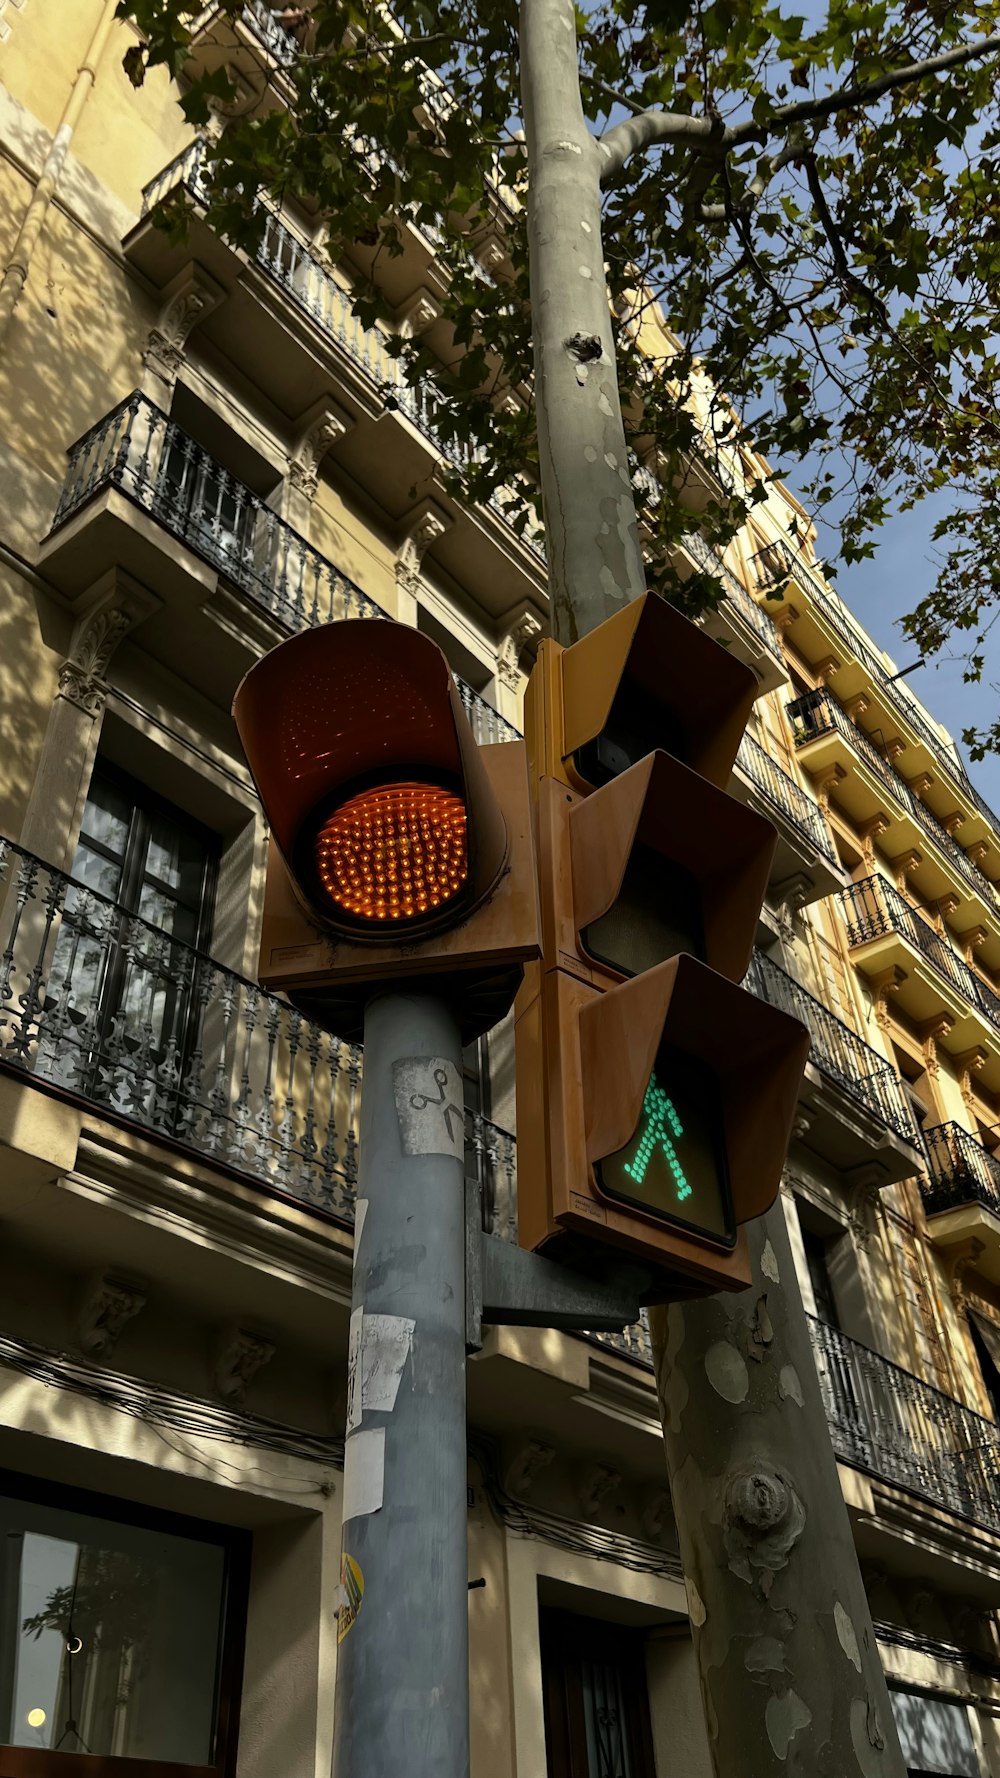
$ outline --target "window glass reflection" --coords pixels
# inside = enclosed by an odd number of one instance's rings
[[[217,1684],[224,1600],[225,1550],[220,1546],[149,1528],[130,1526],[58,1508],[0,1498],[0,1744],[202,1765],[214,1759]]]

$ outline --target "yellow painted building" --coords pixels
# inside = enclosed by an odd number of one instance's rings
[[[445,492],[434,405],[420,389],[385,397],[394,362],[349,313],[349,269],[325,264],[308,215],[273,214],[254,258],[233,251],[202,220],[198,146],[160,75],[136,95],[120,68],[131,37],[109,0],[0,0],[2,350],[0,1084],[0,1771],[4,1778],[55,1778],[162,1767],[246,1778],[318,1778],[330,1770],[359,1056],[254,985],[266,831],[228,712],[239,677],[281,637],[338,616],[388,614],[442,643],[480,738],[510,738],[547,605],[541,540],[517,538],[499,508],[463,509]],[[784,1194],[842,1481],[911,1772],[1000,1777],[1000,1127],[1000,822],[970,784],[952,743],[823,579],[806,514],[779,488],[717,569],[728,593],[710,629],[758,672],[760,694],[731,788],[775,821],[779,845],[749,985],[802,1018],[813,1037]],[[614,1339],[495,1329],[470,1365],[469,1576],[474,1778],[706,1778],[708,1760],[644,1333]],[[516,1219],[516,1137],[509,1029],[467,1057],[468,1158],[493,1236],[511,1239]],[[195,53],[235,65],[247,105],[280,104],[292,42],[259,0],[230,21],[209,13]],[[431,241],[412,229],[391,271],[398,322],[433,333],[443,292]],[[187,242],[171,246],[149,214],[170,193],[191,207]],[[727,479],[760,472],[749,447],[723,466]]]

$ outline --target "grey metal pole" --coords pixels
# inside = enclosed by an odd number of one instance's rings
[[[394,993],[375,998],[366,1007],[344,1488],[344,1515],[335,1707],[333,1778],[468,1778],[469,1750],[465,1360],[464,1130],[461,1041],[452,1009],[432,995]]]

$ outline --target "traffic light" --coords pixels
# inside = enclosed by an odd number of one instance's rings
[[[757,686],[753,673],[657,597],[647,594],[568,650],[543,642],[526,697],[526,728],[535,799],[542,914],[542,958],[527,968],[516,1006],[519,1238],[522,1245],[568,1261],[606,1265],[609,1245],[647,1271],[647,1300],[668,1300],[750,1282],[741,1225],[768,1209],[777,1192],[809,1040],[802,1025],[738,987],[749,964],[776,838],[772,825],[724,792]]]
[[[525,745],[477,746],[445,658],[435,643],[417,631],[388,621],[364,619],[327,624],[282,643],[251,668],[235,695],[233,715],[272,833],[265,893],[259,979],[337,1035],[353,1042],[362,1036],[364,1005],[374,991],[419,977],[423,988],[454,1000],[466,1042],[490,1027],[511,1007],[525,960],[538,954],[538,916]]]

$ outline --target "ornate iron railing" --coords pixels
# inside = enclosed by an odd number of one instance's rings
[[[750,735],[744,735],[737,756],[737,766],[761,793],[771,808],[791,822],[809,841],[813,849],[830,864],[836,865],[837,861],[833,843],[821,811],[815,802]]]
[[[840,1089],[900,1137],[916,1145],[918,1139],[910,1108],[891,1064],[880,1055],[764,953],[756,951],[744,984],[761,998],[791,1014],[807,1027],[812,1039],[810,1061]]]
[[[53,521],[54,530],[105,487],[113,487],[140,506],[291,634],[340,618],[387,618],[382,608],[243,483],[239,481],[145,397],[135,393],[70,448],[67,475]],[[481,743],[518,739],[521,732],[456,675],[462,703]]]
[[[346,1222],[352,1222],[362,1050],[337,1040],[273,994],[11,843],[0,838],[0,1064],[203,1159]],[[514,1137],[479,1115],[466,1116],[467,1171],[482,1185],[484,1227],[503,1238],[516,1239],[516,1146]]]
[[[923,1130],[928,1157],[927,1179],[921,1183],[925,1211],[930,1215],[978,1202],[1000,1217],[1000,1159],[982,1146],[978,1139],[954,1121]]]
[[[282,66],[289,66],[295,61],[298,51],[298,45],[294,34],[285,29],[274,16],[266,0],[244,0],[240,15],[244,23]]]
[[[1000,997],[920,914],[910,907],[892,883],[877,875],[849,886],[841,893],[850,944],[860,945],[891,932],[899,933],[932,965],[937,973],[996,1028],[1000,1031]]]
[[[388,354],[385,337],[377,328],[364,326],[353,311],[349,292],[340,285],[332,273],[282,221],[274,211],[261,204],[262,233],[253,253],[254,263],[277,284],[327,337],[333,340],[378,389],[387,408],[401,413],[427,438],[447,461],[466,466],[482,458],[482,450],[454,438],[444,419],[448,403],[433,383],[409,384],[403,375],[399,361]],[[182,190],[199,205],[207,205],[210,195],[205,178],[205,144],[196,139],[142,190],[142,215],[150,214],[163,199]],[[544,560],[544,533],[536,524],[512,522],[508,508],[515,497],[511,490],[497,489],[487,503],[534,553]]]
[[[972,783],[960,762],[947,751],[940,733],[935,730],[911,691],[902,681],[892,678],[887,668],[852,624],[846,607],[820,575],[780,540],[767,547],[781,555],[787,573],[798,581],[820,607],[847,648],[863,665],[874,683],[926,744],[937,764],[960,792],[971,799],[995,833],[1000,833],[1000,819]]]
[[[843,1461],[882,1478],[946,1510],[993,1530],[1000,1530],[1000,1433],[995,1425],[829,1325],[810,1316],[811,1331],[820,1384],[835,1451]]]
[[[782,657],[781,642],[774,624],[764,609],[752,598],[736,575],[724,564],[699,533],[691,532],[684,537],[683,546],[701,568],[722,581],[728,598],[739,611],[743,619],[754,632],[763,646],[780,661]],[[657,484],[658,494],[662,498],[663,491]],[[646,475],[652,480],[651,472],[645,471]]]
[[[871,737],[850,718],[826,689],[817,689],[787,705],[787,713],[792,723],[796,745],[801,747],[825,733],[836,731],[843,735],[850,747],[882,781],[896,802],[903,807],[954,865],[971,890],[994,910],[1000,905],[994,885],[985,876],[875,745]]]

